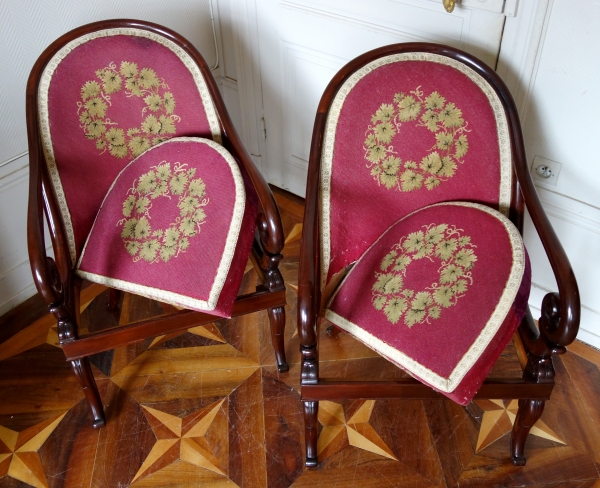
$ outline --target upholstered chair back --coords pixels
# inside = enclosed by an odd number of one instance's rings
[[[171,137],[194,136],[221,142],[220,124],[199,64],[185,49],[168,37],[146,30],[134,28],[111,28],[83,35],[63,46],[48,63],[43,73],[38,93],[38,103],[41,137],[51,183],[59,205],[73,263],[78,258],[105,195],[116,177],[128,163],[148,149]]]
[[[508,215],[511,199],[512,166],[510,143],[505,113],[497,94],[482,77],[460,62],[437,54],[412,52],[382,57],[360,68],[349,77],[333,100],[326,123],[321,164],[321,187],[322,197],[321,220],[322,286],[334,274],[355,260],[394,222],[418,209],[434,203],[459,200],[486,204]]]

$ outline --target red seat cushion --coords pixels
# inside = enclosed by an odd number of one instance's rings
[[[506,217],[486,206],[470,203],[454,202],[433,205],[417,211],[393,224],[361,257],[346,277],[328,304],[325,317],[333,323],[344,329],[412,375],[462,405],[467,404],[474,396],[524,316],[530,287],[530,268],[520,233]]]
[[[226,317],[230,315],[252,244],[257,208],[246,196],[243,178],[234,159],[223,147],[212,141],[198,138],[174,138],[150,149],[126,166],[113,182],[98,213],[78,264],[78,274],[86,279],[169,303]]]

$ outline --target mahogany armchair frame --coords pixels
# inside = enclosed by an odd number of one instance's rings
[[[333,381],[319,377],[318,327],[321,304],[320,273],[319,211],[320,191],[320,165],[327,114],[336,94],[345,81],[358,69],[376,59],[388,55],[410,52],[432,53],[448,57],[463,63],[480,75],[493,87],[502,102],[509,124],[514,180],[509,217],[522,234],[525,205],[539,235],[557,280],[559,293],[549,293],[543,298],[538,328],[529,309],[514,338],[523,373],[522,379],[487,378],[475,398],[519,399],[519,408],[512,432],[510,454],[514,465],[525,465],[524,447],[529,431],[541,415],[554,387],[554,371],[552,355],[566,353],[566,347],[575,340],[579,328],[580,312],[580,298],[575,277],[567,257],[542,207],[529,173],[519,117],[514,101],[506,85],[492,69],[471,55],[453,48],[431,43],[405,43],[382,47],[366,53],[348,63],[336,74],[327,87],[320,101],[315,120],[310,153],[298,287],[298,324],[301,358],[301,398],[304,408],[306,451],[306,466],[317,466],[318,400],[383,398],[388,399],[443,399],[443,396],[412,378],[398,381]]]
[[[87,356],[156,336],[211,322],[220,318],[209,314],[186,310],[79,337],[78,333],[79,311],[79,297],[82,281],[74,272],[74,267],[69,254],[65,230],[50,182],[42,147],[37,100],[40,79],[47,64],[56,52],[70,41],[97,30],[117,28],[135,28],[149,31],[165,37],[183,49],[199,66],[219,116],[224,147],[232,154],[256,190],[259,206],[251,258],[261,283],[254,293],[238,296],[231,315],[236,316],[267,309],[271,328],[271,336],[279,372],[289,371],[284,348],[285,306],[286,302],[284,281],[278,267],[281,260],[284,236],[280,214],[270,189],[248,153],[234,127],[210,70],[201,55],[189,41],[167,28],[152,23],[128,19],[117,19],[97,22],[85,25],[69,32],[59,38],[42,53],[33,67],[27,83],[26,105],[30,169],[29,197],[27,223],[28,248],[31,268],[37,290],[57,319],[60,344],[82,387],[93,414],[93,427],[105,426],[104,411]],[[47,221],[55,258],[47,256],[43,222],[44,215]],[[115,308],[119,294],[111,288],[109,308]]]

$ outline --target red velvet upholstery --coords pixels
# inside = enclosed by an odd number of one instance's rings
[[[60,203],[73,259],[78,256],[103,198],[114,179],[127,163],[153,145],[173,136],[200,136],[220,142],[220,130],[213,104],[198,68],[183,51],[165,38],[139,29],[109,29],[78,38],[56,54],[46,69],[40,88],[39,99],[44,150],[56,196]]]
[[[417,211],[395,223],[365,252],[340,285],[327,308],[325,316],[331,322],[353,334],[360,340],[414,376],[462,405],[466,405],[478,390],[525,314],[531,281],[528,262],[520,234],[511,222],[500,213],[482,205],[457,202],[433,205]]]
[[[511,172],[509,147],[505,116],[495,93],[481,77],[461,64],[442,56],[415,53],[390,56],[377,60],[355,73],[338,92],[330,110],[327,123],[322,160],[323,215],[322,220],[324,275],[328,278],[356,259],[397,219],[417,209],[436,202],[462,200],[484,203],[506,212],[510,201]]]
[[[251,248],[257,211],[256,204],[247,199],[242,176],[234,159],[223,147],[212,141],[198,138],[175,138],[153,147],[131,162],[118,176],[107,194],[94,223],[80,260],[77,273],[86,279],[177,305],[226,317],[230,315]]]

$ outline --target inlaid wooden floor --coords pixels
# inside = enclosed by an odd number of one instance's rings
[[[222,487],[316,487],[390,487],[503,486],[600,487],[600,352],[576,342],[567,355],[556,358],[557,382],[552,398],[526,444],[527,466],[514,468],[508,458],[509,434],[516,413],[514,400],[477,401],[464,408],[445,400],[320,402],[319,466],[308,470],[303,465],[303,423],[299,393],[299,360],[295,310],[299,244],[303,208],[297,200],[277,194],[286,230],[285,260],[282,267],[287,286],[287,352],[291,367],[288,374],[277,374],[265,312],[218,322],[150,340],[93,357],[94,372],[107,413],[107,427],[94,431],[84,397],[57,343],[56,326],[36,296],[0,319],[0,487]],[[396,368],[343,333],[332,339],[321,332],[322,372],[331,378],[343,373],[357,378],[402,375]],[[91,330],[164,312],[156,302],[125,295],[117,312],[106,312],[107,291],[101,286],[90,285],[84,291],[82,301],[84,325]],[[498,368],[501,374],[520,374],[513,347],[508,346]],[[249,266],[242,288],[252,290],[257,278]]]

